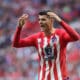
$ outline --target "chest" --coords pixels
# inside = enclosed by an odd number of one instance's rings
[[[49,47],[53,47],[53,48],[58,46],[59,44],[59,38],[56,34],[55,36],[45,37],[41,37],[37,39],[38,44],[41,48],[45,48],[51,46]]]
[[[45,37],[38,38],[38,48],[39,54],[43,55],[43,58],[46,60],[53,59],[57,57],[57,55],[59,44],[59,38],[56,34],[55,36]]]

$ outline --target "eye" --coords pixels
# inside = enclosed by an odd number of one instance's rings
[[[38,19],[38,21],[46,21],[46,19]]]
[[[46,19],[42,19],[42,21],[46,21]]]

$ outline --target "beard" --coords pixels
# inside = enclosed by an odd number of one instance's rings
[[[45,24],[41,24],[41,27],[46,27],[46,25]]]
[[[48,25],[46,24],[42,24],[41,27],[41,31],[45,31],[49,30],[48,27]]]
[[[46,24],[41,24],[41,27],[47,28],[49,26]]]

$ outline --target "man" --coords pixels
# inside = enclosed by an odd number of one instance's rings
[[[32,46],[36,47],[38,51],[39,60],[40,64],[39,71],[39,78],[37,79],[42,80],[68,80],[68,74],[66,68],[66,47],[68,43],[68,42],[75,41],[79,40],[80,38],[77,32],[72,29],[69,25],[64,22],[61,18],[51,11],[47,10],[42,10],[44,11],[39,12],[39,23],[41,28],[41,32],[39,32],[26,38],[22,39],[20,39],[20,35],[22,28],[25,23],[26,19],[28,19],[28,15],[26,14],[25,16],[25,14],[20,17],[18,22],[18,26],[14,37],[13,46],[17,48],[23,47]],[[56,29],[53,27],[54,19],[58,22],[59,22],[59,24],[65,29]],[[33,28],[34,30],[34,25]]]

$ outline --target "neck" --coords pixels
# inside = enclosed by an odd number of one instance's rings
[[[55,31],[55,29],[53,27],[49,30],[44,32],[46,36],[48,36],[54,33]]]

